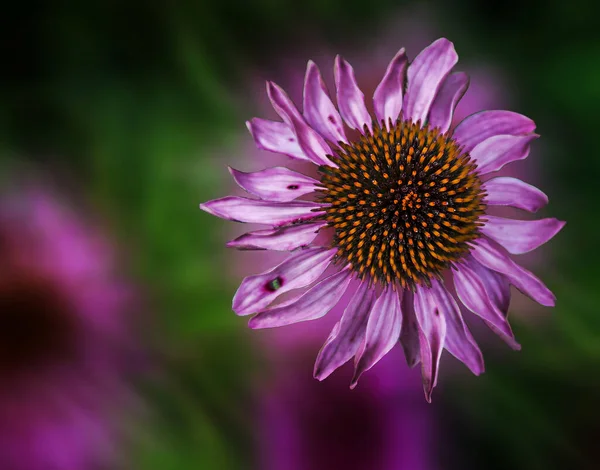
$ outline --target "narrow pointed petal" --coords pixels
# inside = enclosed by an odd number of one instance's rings
[[[378,122],[384,121],[387,126],[390,120],[395,123],[402,110],[404,82],[405,80],[408,61],[404,48],[401,48],[389,64],[382,80],[376,89],[373,96],[374,110]]]
[[[497,135],[489,138],[477,145],[471,152],[472,159],[477,163],[478,171],[481,175],[491,172],[499,170],[504,166],[512,162],[525,159],[528,155],[530,150],[530,143],[535,139],[539,137],[536,133],[523,136]]]
[[[537,277],[527,270],[515,263],[505,251],[494,246],[484,238],[478,239],[472,252],[473,257],[484,266],[497,272],[504,274],[515,287],[541,305],[550,307],[555,305],[555,297],[549,289]]]
[[[442,133],[448,131],[451,125],[455,109],[458,103],[462,98],[466,91],[469,85],[469,78],[467,74],[463,72],[457,72],[448,76],[441,86],[431,106],[429,117],[429,124],[430,128],[438,127]]]
[[[221,218],[238,222],[265,224],[276,226],[286,225],[294,222],[311,219],[325,212],[319,209],[323,206],[316,203],[306,201],[284,202],[274,202],[250,199],[232,196],[228,196],[223,198],[210,201],[200,204],[201,209],[211,214]]]
[[[444,348],[448,350],[451,354],[466,365],[475,375],[479,375],[484,372],[484,365],[483,356],[476,342],[466,324],[463,318],[458,305],[455,300],[441,283],[435,281],[432,286],[432,292],[435,297],[436,303],[445,318],[446,324],[446,335],[444,343]]]
[[[435,297],[430,289],[424,287],[420,287],[415,291],[414,307],[417,320],[419,324],[419,331],[420,351],[422,366],[423,383],[426,400],[430,403],[433,389],[436,385],[439,368],[439,363],[444,346],[446,331],[446,323],[444,315],[440,311],[440,307],[437,305]]]
[[[272,82],[267,82],[267,93],[274,108],[287,125],[292,128],[297,139],[298,143],[305,154],[311,161],[317,165],[323,165],[334,166],[327,156],[333,153],[323,138],[313,129],[308,125],[288,96],[281,88]]]
[[[470,256],[465,262],[476,274],[484,285],[488,297],[493,304],[506,316],[509,308],[511,294],[510,291],[510,284],[504,275],[487,268]]]
[[[314,179],[283,167],[275,167],[256,172],[248,173],[242,172],[229,167],[229,170],[237,184],[248,192],[257,196],[265,200],[283,202],[291,201],[302,195],[313,192],[319,182]]]
[[[261,274],[247,277],[243,280],[234,297],[232,307],[235,313],[239,315],[247,315],[261,311],[271,303],[280,295],[288,291],[306,286],[317,280],[329,265],[336,252],[335,248],[330,250],[319,248],[309,248],[293,254],[280,264],[271,270]]]
[[[485,202],[489,205],[511,206],[531,212],[535,212],[544,206],[548,203],[548,197],[541,190],[518,179],[509,177],[497,177],[487,181],[483,184],[483,188],[486,192]]]
[[[369,316],[364,340],[359,350],[356,355],[356,363],[354,376],[351,383],[351,388],[355,387],[361,375],[375,365],[384,355],[388,353],[399,340],[402,322],[402,314],[400,300],[401,292],[397,292],[390,288],[387,288],[376,301]]]
[[[298,299],[293,302],[283,306],[279,306],[260,312],[249,321],[249,327],[253,329],[272,328],[288,325],[299,322],[317,319],[322,317],[328,313],[339,301],[344,293],[350,281],[350,270],[343,270],[321,281],[304,293]]]
[[[409,291],[405,291],[401,302],[403,317],[400,339],[404,352],[407,364],[411,368],[416,366],[420,361],[420,354],[419,333],[418,324],[414,309],[413,294]]]
[[[553,237],[561,230],[565,223],[554,218],[549,218],[537,220],[518,220],[486,215],[484,219],[488,219],[481,228],[481,232],[501,245],[513,254],[521,254],[529,252],[537,248],[548,241]]]
[[[372,119],[365,105],[364,95],[358,86],[355,78],[354,71],[350,64],[338,55],[335,60],[334,71],[337,96],[337,101],[341,116],[350,128],[357,129],[362,132],[365,124],[372,131]]]
[[[303,111],[304,117],[309,124],[326,139],[334,143],[340,141],[347,142],[341,117],[331,100],[325,84],[317,66],[313,61],[309,61],[308,64],[305,79],[303,101]]]
[[[406,119],[410,119],[414,122],[420,121],[424,123],[427,119],[432,104],[441,84],[459,59],[452,43],[445,38],[441,38],[434,42],[420,53],[408,67],[408,85],[404,103],[403,115]]]
[[[533,120],[525,116],[514,112],[501,110],[490,110],[476,113],[469,116],[462,121],[456,128],[453,134],[453,138],[458,141],[463,148],[465,152],[469,152],[480,143],[489,138],[496,135],[511,135],[516,136],[530,134],[535,130],[536,126]]]
[[[258,148],[272,152],[283,154],[295,159],[310,161],[301,148],[293,131],[286,123],[272,121],[258,118],[254,118],[246,123],[247,127],[251,134]]]
[[[345,310],[341,319],[334,327],[329,337],[320,351],[317,357],[314,370],[314,377],[319,380],[324,380],[335,370],[344,364],[356,354],[364,338],[369,314],[375,301],[374,289],[369,288],[368,283],[362,282],[359,286],[351,301]]]
[[[463,264],[458,269],[453,271],[454,282],[457,294],[461,302],[471,311],[480,317],[512,348],[517,350],[521,347],[516,341],[510,326],[503,313],[491,301],[488,296],[483,283],[478,277],[467,265]]]
[[[321,222],[283,227],[278,229],[269,229],[256,231],[247,233],[227,243],[227,247],[236,248],[242,250],[261,250],[290,251],[310,244],[318,234],[319,229],[327,225],[326,221]]]

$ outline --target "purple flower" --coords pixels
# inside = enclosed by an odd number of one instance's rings
[[[110,245],[98,235],[97,228],[85,224],[44,188],[18,191],[0,199],[0,373],[0,468],[14,470],[74,470],[104,468],[100,466],[114,464],[118,406],[131,405],[125,379],[134,358],[126,320],[127,309],[132,308],[130,290],[114,276],[115,258]]]
[[[266,91],[282,122],[253,118],[247,125],[258,147],[312,163],[318,166],[319,177],[312,178],[280,166],[252,173],[230,170],[238,185],[259,199],[227,197],[200,204],[204,211],[234,221],[265,224],[270,228],[247,233],[227,244],[240,249],[291,251],[291,255],[272,270],[244,279],[233,300],[233,310],[239,315],[257,314],[249,321],[250,328],[270,328],[320,318],[338,304],[353,278],[359,283],[343,314],[318,355],[314,375],[321,381],[352,357],[356,358],[352,388],[363,373],[372,367],[400,340],[409,366],[421,363],[425,397],[429,401],[437,379],[440,356],[444,347],[477,375],[483,371],[483,357],[463,318],[456,298],[515,349],[519,348],[507,320],[511,284],[543,306],[553,306],[556,298],[535,275],[516,264],[509,255],[530,252],[553,237],[565,224],[555,219],[517,220],[488,215],[487,207],[507,205],[533,213],[548,202],[544,192],[511,176],[490,178],[491,173],[528,156],[530,144],[536,138],[534,121],[515,112],[492,110],[472,114],[452,129],[453,112],[470,83],[464,72],[451,72],[459,59],[451,42],[440,38],[422,51],[410,64],[402,48],[390,63],[373,96],[374,119],[370,115],[350,64],[338,56],[334,67],[337,107],[333,104],[317,66],[310,60],[305,77],[302,114],[282,89],[270,81]],[[271,305],[286,292],[289,296],[280,304]]]
[[[299,372],[307,366],[306,355],[295,355],[280,359],[282,366],[274,377],[261,382],[257,420],[259,468],[266,470],[321,470],[342,468],[346,470],[372,469],[391,470],[434,470],[438,468],[437,458],[443,442],[436,438],[441,431],[437,426],[435,409],[427,406],[414,377],[416,370],[411,370],[401,363],[400,351],[391,351],[353,393],[340,393],[342,382],[351,378],[350,369],[344,368],[329,380],[323,382],[309,381]]]

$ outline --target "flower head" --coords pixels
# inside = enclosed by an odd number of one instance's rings
[[[50,468],[58,470],[76,470],[111,465],[116,439],[112,416],[130,395],[125,389],[126,377],[135,359],[129,339],[126,320],[131,298],[130,288],[114,277],[114,259],[111,246],[47,189],[37,186],[3,195],[0,199],[0,362],[0,467],[15,470]]]
[[[519,349],[506,318],[511,284],[544,306],[554,306],[555,297],[536,276],[515,263],[509,255],[529,252],[552,238],[565,223],[555,219],[513,220],[487,214],[488,206],[510,206],[533,212],[548,202],[543,192],[513,177],[488,177],[509,163],[528,157],[530,143],[537,137],[533,120],[510,111],[484,111],[470,115],[455,127],[451,127],[454,109],[470,84],[467,74],[451,71],[459,59],[451,42],[441,38],[425,48],[410,64],[403,48],[394,56],[373,96],[374,118],[370,115],[350,64],[338,56],[334,67],[337,107],[333,104],[316,64],[309,61],[305,78],[302,114],[278,85],[267,83],[267,94],[283,123],[254,118],[247,125],[258,147],[318,165],[318,179],[279,166],[252,173],[230,170],[238,185],[260,199],[226,197],[201,204],[202,210],[229,220],[270,225],[268,229],[249,232],[227,244],[240,249],[292,251],[286,260],[267,272],[244,279],[233,300],[233,310],[239,315],[256,314],[250,321],[251,328],[270,328],[323,317],[339,302],[353,278],[359,285],[316,360],[315,377],[322,380],[351,358],[355,357],[354,387],[362,373],[374,366],[399,340],[411,367],[421,362],[425,396],[429,400],[437,379],[439,359],[444,348],[478,374],[483,371],[483,357],[464,321],[455,296],[468,309],[480,317],[512,347]],[[308,287],[304,292],[271,306],[281,294]]]

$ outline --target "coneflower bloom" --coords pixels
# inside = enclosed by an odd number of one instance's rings
[[[233,299],[233,310],[239,315],[256,314],[249,322],[250,328],[270,328],[323,317],[338,303],[353,278],[360,284],[318,356],[313,375],[321,381],[352,357],[356,358],[352,388],[363,373],[377,363],[397,342],[401,342],[409,365],[421,364],[425,394],[428,402],[437,380],[439,359],[444,348],[478,374],[483,371],[483,357],[462,316],[456,298],[515,349],[519,348],[506,318],[512,285],[542,305],[553,306],[556,298],[538,278],[514,262],[509,255],[529,252],[552,238],[565,223],[554,219],[516,220],[487,215],[488,206],[506,205],[533,212],[547,204],[546,194],[516,178],[488,176],[507,164],[527,157],[531,142],[538,137],[533,120],[513,112],[492,110],[472,114],[450,131],[454,109],[469,85],[466,73],[451,71],[459,59],[452,43],[442,38],[429,45],[410,64],[403,48],[394,56],[373,96],[374,119],[370,115],[350,64],[338,56],[334,67],[337,107],[333,104],[317,66],[310,60],[306,71],[302,114],[278,85],[267,82],[267,93],[282,122],[253,118],[247,125],[258,147],[318,165],[319,180],[279,166],[252,173],[230,170],[238,185],[259,198],[227,197],[200,204],[201,209],[224,219],[269,225],[268,229],[250,232],[227,244],[240,249],[291,251],[290,257],[269,271],[245,278]],[[303,287],[308,289],[274,305],[280,295]]]

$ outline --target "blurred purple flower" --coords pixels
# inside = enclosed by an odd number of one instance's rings
[[[318,166],[318,180],[279,166],[251,174],[229,169],[239,186],[261,199],[227,197],[201,204],[202,209],[223,219],[270,225],[269,229],[248,233],[227,244],[232,247],[293,252],[283,263],[264,273],[244,279],[232,302],[237,315],[257,314],[249,322],[251,328],[271,328],[324,317],[341,299],[353,279],[359,287],[319,354],[314,374],[321,381],[354,356],[355,368],[352,386],[401,340],[409,366],[421,363],[424,391],[428,402],[436,384],[442,350],[446,349],[477,375],[483,371],[483,357],[463,318],[455,297],[512,347],[519,349],[506,318],[512,284],[543,306],[554,306],[555,297],[538,278],[512,261],[510,254],[528,253],[551,239],[565,224],[553,218],[525,221],[489,215],[488,206],[513,206],[533,213],[548,202],[542,191],[515,178],[489,177],[507,164],[527,158],[531,141],[537,138],[533,120],[509,111],[484,111],[468,117],[452,129],[453,112],[469,85],[466,73],[452,71],[459,59],[452,43],[442,37],[423,50],[410,64],[403,48],[394,56],[373,96],[373,113],[369,113],[351,65],[337,55],[334,68],[337,108],[332,102],[317,66],[309,60],[305,78],[302,115],[282,88],[268,81],[267,94],[283,122],[255,118],[247,124],[258,147]],[[306,287],[306,291],[274,306],[270,306],[281,294]],[[335,265],[338,271],[321,279],[326,270]],[[328,240],[316,240],[317,234],[329,233]],[[296,200],[303,195],[313,196],[311,200]],[[451,272],[454,286],[445,283]]]
[[[351,377],[351,369],[344,369],[330,380],[322,382],[305,380],[304,373],[310,371],[309,356],[297,352],[293,355],[286,355],[280,361],[275,377],[261,384],[257,429],[258,435],[259,468],[266,470],[325,470],[334,469],[357,470],[375,469],[384,470],[434,470],[438,468],[437,460],[439,443],[434,409],[425,404],[420,387],[414,386],[419,371],[407,369],[398,351],[394,351],[384,358],[377,369],[353,392],[349,393],[345,385]]]
[[[54,192],[41,185],[4,194],[0,199],[0,349],[0,468],[10,470],[90,470],[100,468],[114,468],[116,431],[118,413],[131,397],[126,384],[126,377],[132,366],[135,355],[126,319],[132,307],[131,289],[115,276],[115,255],[110,244],[99,233],[99,227],[90,225],[57,199]]]

